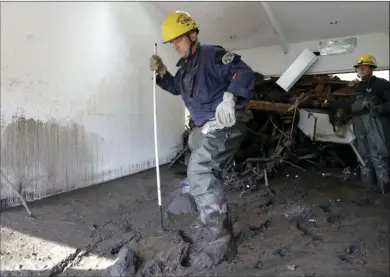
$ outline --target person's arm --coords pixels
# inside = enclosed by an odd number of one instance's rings
[[[379,107],[379,111],[382,113],[390,113],[390,82],[384,79],[383,80],[381,86],[382,93],[382,97],[384,101],[384,103]]]
[[[226,77],[230,83],[226,91],[232,93],[236,97],[238,101],[242,98],[249,100],[255,84],[255,74],[253,70],[245,63],[241,60],[241,56],[231,52],[227,52],[224,48],[217,48],[215,58],[218,65],[219,70],[221,70],[222,75]]]
[[[169,92],[174,95],[180,95],[180,91],[177,84],[177,80],[176,76],[172,76],[168,70],[163,76],[162,78],[160,74],[157,75],[156,80],[156,84],[161,88]]]
[[[234,114],[236,109],[244,109],[251,96],[251,94],[255,84],[255,74],[253,70],[241,60],[240,56],[230,52],[226,52],[222,47],[217,47],[215,54],[215,62],[214,66],[216,70],[226,84],[227,88],[223,95],[223,99],[216,109],[216,119],[218,124],[225,127],[233,126],[236,122]]]
[[[353,115],[360,115],[365,113],[365,107],[360,105],[354,105],[352,101],[347,101],[343,100],[345,101],[329,101],[327,107],[332,108],[340,108],[345,110]]]
[[[168,71],[166,66],[158,55],[155,54],[151,56],[150,61],[150,67],[151,71],[156,71],[156,84],[161,88],[169,92],[174,95],[179,95],[180,91],[177,85],[176,76],[172,76],[169,71]]]

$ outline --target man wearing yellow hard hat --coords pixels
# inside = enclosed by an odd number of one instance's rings
[[[377,66],[376,59],[371,55],[365,54],[357,58],[354,66],[360,81],[354,84],[354,94],[352,98],[352,102],[351,111],[354,130],[356,137],[357,147],[360,154],[365,162],[366,166],[361,166],[361,180],[368,185],[373,185],[375,179],[382,194],[389,192],[389,165],[390,121],[390,83],[385,79],[374,76],[373,72]]]
[[[153,54],[150,60],[150,68],[158,73],[157,84],[163,89],[174,95],[180,95],[191,115],[196,127],[189,137],[189,145],[191,152],[187,173],[192,195],[196,202],[200,217],[191,227],[188,232],[196,230],[205,231],[210,235],[209,240],[204,242],[204,247],[192,261],[204,268],[209,268],[235,256],[236,252],[230,212],[222,185],[222,172],[225,168],[233,163],[234,156],[244,138],[246,115],[245,110],[255,83],[255,75],[252,69],[242,61],[240,56],[226,50],[220,46],[210,45],[201,45],[198,40],[199,29],[197,23],[188,13],[182,12],[170,13],[163,23],[162,30],[164,43],[171,43],[181,58],[177,64],[179,68],[175,76],[171,75],[159,56]]]

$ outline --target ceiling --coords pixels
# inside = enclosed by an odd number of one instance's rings
[[[347,36],[377,32],[389,32],[389,2],[264,2],[189,2],[152,2],[164,15],[178,10],[185,11],[191,14],[200,26],[200,41],[205,44],[219,44],[231,50],[244,49],[267,46],[280,45],[297,42]],[[337,21],[337,24],[330,24],[331,21]]]

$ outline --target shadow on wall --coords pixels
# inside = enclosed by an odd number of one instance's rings
[[[13,184],[15,189],[28,201],[39,199],[53,194],[70,190],[93,180],[96,170],[96,165],[92,146],[98,141],[96,135],[87,134],[82,126],[74,123],[67,126],[62,126],[56,122],[44,122],[33,119],[27,119],[23,117],[14,117],[11,123],[6,126],[2,131],[1,144],[1,169]],[[8,207],[20,204],[20,201],[16,195],[9,187],[4,184],[5,180],[2,180],[2,184],[0,204],[0,211]]]

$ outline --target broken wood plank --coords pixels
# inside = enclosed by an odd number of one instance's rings
[[[250,100],[248,105],[249,109],[260,110],[272,111],[285,112],[292,112],[294,111],[289,109],[293,106],[293,105],[285,103],[277,103],[265,101],[262,101]]]
[[[320,83],[314,88],[314,92],[318,95],[321,95],[325,88],[325,84],[324,83]]]
[[[319,78],[315,78],[314,80],[304,80],[297,82],[296,86],[312,86],[317,85],[322,83],[324,84],[343,85],[347,86],[349,83],[349,81],[336,80]]]
[[[335,96],[350,96],[352,95],[354,91],[353,88],[348,87],[345,87],[338,89],[332,92],[331,94]]]

